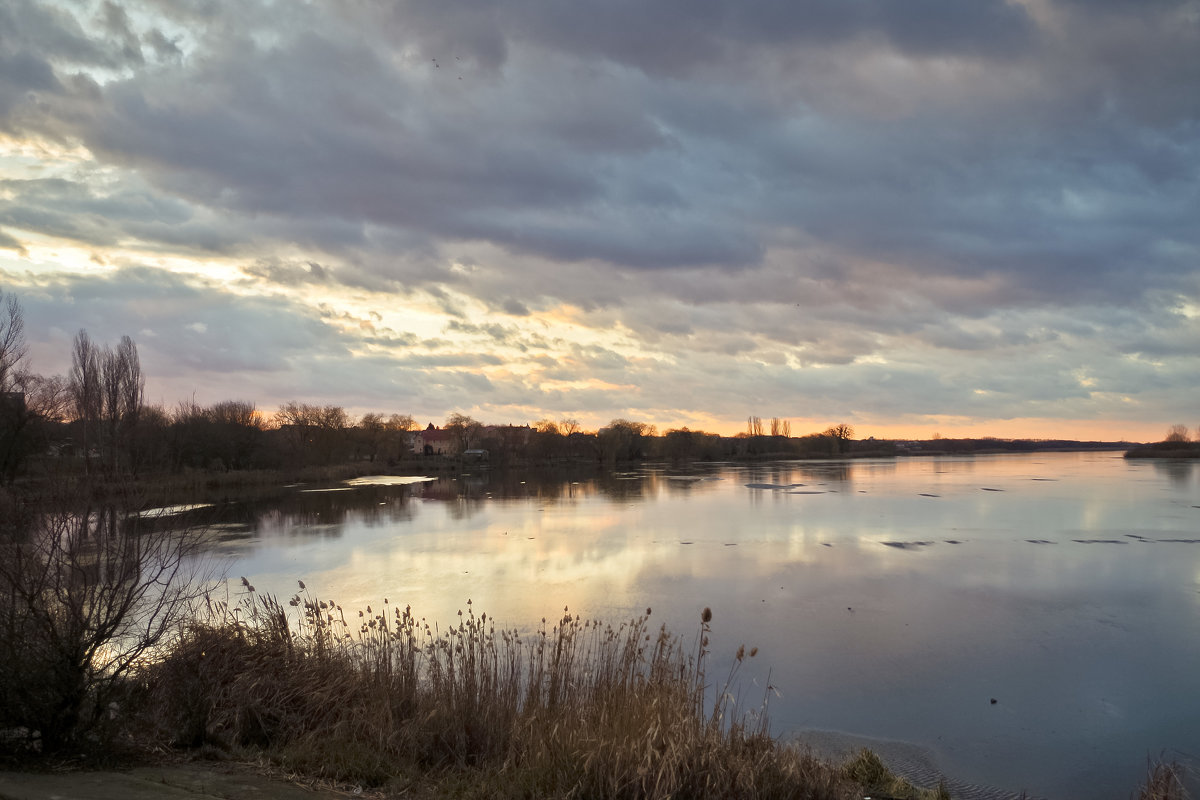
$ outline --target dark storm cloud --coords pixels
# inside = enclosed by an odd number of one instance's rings
[[[25,255],[27,251],[20,241],[0,229],[0,248],[16,251],[19,254]]]
[[[11,54],[44,59],[43,64],[53,61],[75,65],[114,66],[119,62],[110,55],[108,43],[88,35],[81,26],[75,15],[67,11],[29,0],[12,0],[0,7],[0,54]],[[42,90],[50,87],[39,81],[27,84],[29,89]]]
[[[519,300],[515,298],[506,298],[502,304],[502,310],[506,313],[514,316],[518,316],[522,317],[529,316],[531,312],[527,306]]]
[[[12,127],[9,117],[18,107],[27,101],[29,91],[53,92],[60,91],[61,87],[49,63],[28,52],[7,53],[0,49],[0,129],[8,129]]]
[[[185,377],[191,373],[255,371],[268,373],[286,371],[292,358],[320,354],[345,358],[350,339],[303,309],[279,298],[241,297],[220,288],[147,267],[132,267],[97,276],[66,276],[34,281],[8,282],[18,286],[31,339],[67,346],[77,330],[84,328],[98,341],[115,341],[129,334],[138,344],[149,371],[165,379]]]
[[[501,346],[527,359],[560,345],[529,334],[541,314],[572,307],[581,326],[623,334],[628,351],[573,352],[544,373],[551,381],[632,384],[672,374],[681,382],[641,399],[668,408],[671,398],[719,391],[722,374],[759,396],[802,391],[824,406],[857,402],[851,388],[875,380],[892,387],[869,403],[893,412],[923,401],[935,413],[1045,413],[1055,395],[1080,414],[1132,386],[1187,382],[1180,364],[1196,339],[1188,308],[1200,294],[1200,10],[1194,2],[775,0],[734,4],[705,0],[547,2],[543,0],[272,3],[150,0],[66,5],[15,0],[0,7],[0,129],[52,148],[81,145],[76,163],[9,173],[0,184],[0,248],[34,250],[39,236],[73,240],[99,253],[116,244],[184,257],[222,257],[242,268],[242,289],[292,293],[316,288],[431,297],[451,319],[445,351]],[[218,308],[170,327],[193,366],[205,358],[249,372],[300,357],[285,342],[308,342],[326,370],[356,342],[382,347],[420,339],[364,316],[248,298],[229,313],[272,320],[288,333],[254,354],[221,332]],[[516,404],[523,389],[491,375],[472,385],[444,360],[422,366],[423,392],[483,389]],[[612,403],[608,389],[556,390],[557,403]],[[195,300],[234,296],[171,279],[159,290]],[[147,273],[122,271],[139,298],[156,283]],[[642,362],[630,356],[638,347],[671,355]],[[998,375],[969,364],[980,357],[997,359]],[[1094,377],[1074,376],[1069,365],[1092,366]],[[312,344],[315,333],[331,331],[333,344]],[[143,314],[114,293],[104,301]],[[251,323],[226,326],[246,340]],[[472,316],[481,305],[504,322]],[[1148,367],[1141,357],[1177,360]]]
[[[747,48],[779,48],[812,45],[826,46],[857,37],[877,36],[906,51],[932,55],[967,51],[1003,54],[1024,50],[1037,32],[1021,7],[1001,0],[962,3],[951,0],[924,0],[901,4],[880,0],[765,0],[735,4],[711,0],[668,0],[649,4],[628,0],[591,0],[568,4],[521,0],[482,5],[464,0],[417,0],[390,6],[395,26],[415,26],[434,49],[471,54],[490,67],[501,65],[512,41],[529,42],[570,53],[599,57],[655,73],[680,74],[723,61],[740,59]]]
[[[225,226],[234,242],[268,235],[338,254],[373,249],[372,228],[438,243],[482,242],[560,263],[596,261],[626,268],[755,267],[783,233],[800,232],[841,250],[841,259],[870,258],[913,273],[1003,274],[1009,295],[981,301],[1043,301],[1082,291],[1100,300],[1129,296],[1150,271],[1164,286],[1189,269],[1200,145],[1195,126],[1148,127],[1134,115],[1149,94],[1174,94],[1200,61],[1182,48],[1200,43],[1195,27],[1169,26],[1178,6],[1162,3],[1134,17],[1158,36],[1134,35],[1114,58],[1108,26],[1126,32],[1126,17],[1091,27],[1082,9],[1064,6],[1069,34],[1041,29],[1020,4],[1005,2],[859,2],[642,4],[589,2],[567,6],[515,0],[497,5],[454,3],[361,4],[339,17],[320,4],[269,17],[256,3],[178,10],[174,22],[201,19],[181,63],[94,87],[99,96],[50,102],[47,129],[72,132],[104,157],[137,167],[159,192],[224,214],[259,215],[253,234],[234,219]],[[1014,120],[970,95],[970,78],[949,76],[946,100],[919,99],[920,72],[898,90],[918,92],[912,112],[893,119],[824,113],[814,81],[843,82],[865,58],[888,51],[911,59],[959,57],[964,74],[995,58],[1030,116]],[[90,45],[93,60],[136,65],[134,14],[104,3],[91,21],[103,34],[87,38],[70,15],[20,7],[36,37]],[[825,78],[780,69],[799,52],[822,60]],[[135,236],[178,244],[187,238],[162,225],[128,226]],[[1062,111],[1059,101],[1101,93],[1109,104]],[[47,218],[44,229],[69,236],[70,225]],[[199,246],[230,247],[209,232]],[[1153,93],[1144,85],[1151,75],[1164,79]],[[860,85],[888,76],[859,75]]]
[[[330,271],[319,263],[313,262],[293,263],[285,262],[277,258],[264,258],[241,268],[248,275],[274,283],[290,286],[296,286],[308,284],[323,284],[331,281]]]
[[[133,187],[120,187],[110,191],[99,191],[88,183],[57,178],[30,180],[0,180],[0,221],[12,227],[27,229],[75,240],[87,244],[112,244],[128,233],[140,234],[144,238],[172,242],[184,230],[193,214],[192,207],[175,199],[144,189],[140,191]],[[159,231],[150,233],[157,226]]]

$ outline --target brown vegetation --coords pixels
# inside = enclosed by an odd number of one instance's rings
[[[1200,428],[1197,432],[1197,438],[1194,440],[1189,436],[1187,426],[1182,424],[1173,424],[1169,429],[1163,440],[1159,442],[1136,446],[1127,450],[1125,454],[1125,458],[1195,458],[1200,457]]]
[[[708,614],[704,615],[695,650],[649,622],[649,613],[614,628],[569,615],[526,634],[496,628],[492,620],[468,607],[456,625],[443,629],[385,601],[381,608],[348,613],[336,604],[299,593],[286,605],[260,595],[244,580],[245,594],[234,604],[212,600],[146,676],[163,733],[178,744],[266,754],[288,768],[336,780],[382,786],[406,796],[658,798],[861,798],[863,787],[888,787],[894,797],[931,798],[940,796],[908,786],[882,768],[867,775],[859,758],[846,768],[829,764],[769,736],[765,713],[734,719],[723,697],[740,663],[756,653],[739,649],[733,669],[719,688],[707,684]]]
[[[130,492],[118,492],[99,502],[86,481],[43,486],[37,498],[6,491],[0,494],[0,726],[9,742],[36,747],[46,753],[77,745],[109,721],[111,709],[147,656],[190,615],[203,576],[190,568],[199,542],[196,532],[154,532],[151,519],[129,512],[139,504]]]

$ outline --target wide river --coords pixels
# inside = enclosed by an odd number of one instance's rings
[[[802,735],[821,746],[863,738],[921,769],[935,769],[964,784],[1060,800],[1127,798],[1145,775],[1148,757],[1194,763],[1200,748],[1200,463],[1127,461],[1118,453],[1102,452],[674,467],[652,464],[627,472],[572,476],[482,470],[408,485],[297,487],[270,505],[219,508],[217,552],[236,592],[242,575],[263,591],[290,598],[302,578],[311,592],[355,610],[388,598],[432,620],[455,621],[468,600],[502,624],[525,630],[570,612],[615,623],[645,611],[692,643],[705,605],[713,609],[714,674],[721,674],[740,643],[760,648],[740,673],[736,694],[744,710],[760,707],[769,681],[772,728],[782,736]],[[999,792],[962,788],[966,795],[1006,796]]]

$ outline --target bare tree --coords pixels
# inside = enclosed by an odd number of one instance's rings
[[[747,422],[747,434],[752,437],[759,437],[763,435],[763,426],[762,419],[757,416],[749,416]]]
[[[103,405],[101,389],[101,370],[99,353],[85,330],[81,329],[73,340],[72,357],[72,367],[69,377],[69,384],[74,416],[80,427],[80,445],[83,450],[86,464],[90,470],[92,451],[98,437]]]
[[[0,291],[0,480],[13,481],[30,454],[47,449],[53,440],[55,432],[51,424],[64,421],[70,406],[70,399],[66,380],[60,376],[42,377],[29,369],[22,308],[16,296]]]
[[[190,601],[198,596],[206,574],[195,568],[200,536],[154,525],[153,519],[132,513],[137,504],[128,495],[97,502],[95,487],[67,483],[42,488],[39,498],[0,497],[0,579],[0,717],[0,728],[21,728],[39,734],[43,751],[55,751],[73,743],[103,720],[121,679],[185,617]]]
[[[374,462],[382,449],[388,432],[385,420],[382,414],[371,412],[363,415],[357,426],[358,435],[356,438],[369,461]],[[356,451],[355,458],[360,458],[361,454]]]
[[[771,436],[789,438],[790,436],[790,420],[782,420],[777,417],[771,418],[770,426]]]
[[[854,435],[854,429],[852,425],[841,423],[825,429],[824,435],[832,437],[840,441],[845,442],[851,440]]]
[[[216,403],[204,413],[213,423],[258,429],[262,429],[262,420],[256,409],[254,403],[247,401],[230,400]]]
[[[123,336],[118,345],[115,356],[120,365],[119,371],[121,382],[118,392],[118,406],[116,413],[120,420],[120,424],[128,428],[135,427],[144,404],[145,382],[136,345],[128,336]]]
[[[614,419],[608,425],[597,432],[597,445],[601,461],[610,462],[633,460],[644,457],[646,440],[656,434],[655,426],[644,423],[622,419]]]
[[[30,414],[27,402],[26,389],[30,376],[24,365],[27,354],[22,309],[15,295],[8,294],[7,299],[0,290],[0,300],[3,304],[3,309],[0,313],[0,477],[6,482],[13,480],[25,455]]]
[[[410,454],[411,448],[408,434],[417,429],[417,424],[413,415],[393,413],[386,422],[386,429],[394,436],[393,447],[397,460],[401,460]]]
[[[19,388],[25,395],[27,407],[35,414],[45,421],[57,423],[65,421],[69,417],[71,406],[71,397],[67,380],[61,375],[47,377],[27,372]]]
[[[1169,429],[1164,441],[1175,443],[1185,443],[1190,441],[1187,426],[1182,424],[1174,424]]]
[[[281,433],[292,450],[292,455],[299,459],[308,451],[312,444],[313,430],[316,426],[316,407],[292,401],[280,406],[272,418],[273,424]]]
[[[128,336],[123,336],[115,350],[93,344],[85,330],[80,330],[74,341],[72,355],[72,369],[69,380],[74,415],[80,426],[86,460],[90,467],[92,450],[107,453],[107,467],[119,470],[123,456],[127,467],[137,466],[133,447],[133,433],[144,403],[144,379],[136,346]]]
[[[291,402],[282,406],[274,416],[275,425],[289,434],[297,454],[324,464],[330,463],[339,456],[349,443],[350,420],[343,407],[331,405],[321,406]]]
[[[3,305],[3,311],[0,311],[0,392],[12,392],[16,390],[23,364],[27,356],[27,347],[24,331],[23,311],[17,297],[11,293],[7,295],[0,289],[0,301]]]
[[[483,428],[482,423],[460,412],[454,412],[447,419],[444,427],[454,435],[458,446],[458,451],[461,453],[471,448],[472,444],[477,440]]]
[[[215,404],[203,412],[204,426],[210,433],[213,456],[205,466],[220,466],[226,470],[246,468],[260,445],[264,422],[252,402],[236,400],[228,400]]]
[[[388,419],[386,424],[389,430],[405,433],[415,430],[417,426],[416,420],[412,415],[393,413]]]

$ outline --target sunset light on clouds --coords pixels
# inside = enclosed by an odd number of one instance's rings
[[[1200,424],[1200,3],[1193,0],[768,1],[747,3],[505,0],[70,2],[10,0],[0,5],[0,288],[21,298],[34,370],[65,374],[78,329],[105,343],[128,333],[139,345],[149,402],[249,400],[268,413],[289,400],[414,415],[423,425],[457,410],[493,424],[573,417],[592,429],[616,417],[734,434],[750,415],[790,418],[795,434],[848,422],[863,436],[977,435],[1152,440],[1173,423]]]

